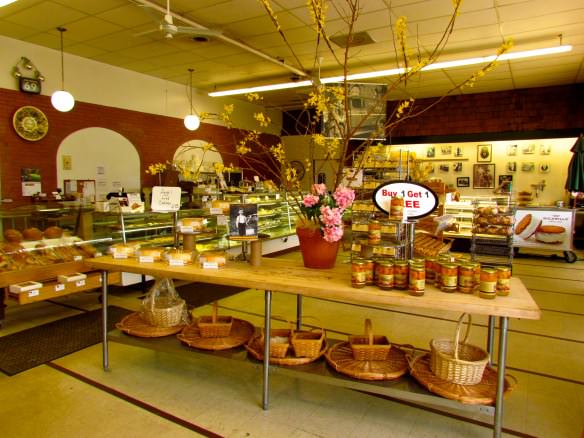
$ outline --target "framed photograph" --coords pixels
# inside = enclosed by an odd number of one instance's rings
[[[551,145],[549,144],[541,144],[540,147],[540,155],[550,155],[551,153]]]
[[[429,146],[428,146],[426,150],[426,157],[429,158],[434,158],[436,154],[435,146],[433,145]]]
[[[441,148],[441,155],[451,155],[452,153],[452,146],[450,145],[442,145]]]
[[[551,167],[549,162],[543,162],[541,163],[540,163],[538,168],[540,173],[546,173],[550,172],[550,169]]]
[[[457,157],[463,157],[463,147],[461,146],[456,146],[454,153],[454,156]]]
[[[513,179],[513,175],[499,175],[498,178],[498,183],[499,183],[498,187],[502,193],[510,193],[512,185]]]
[[[495,164],[473,164],[473,188],[484,189],[495,189]]]
[[[457,187],[470,187],[470,178],[468,177],[457,177],[456,183],[457,181]]]
[[[522,162],[521,167],[521,171],[526,172],[533,172],[535,169],[535,163],[533,162]]]
[[[516,172],[517,168],[517,163],[514,161],[509,161],[508,163],[507,161],[506,171],[509,172]]]
[[[507,155],[510,156],[516,156],[518,147],[517,144],[507,145]]]
[[[522,147],[522,153],[525,154],[533,154],[535,153],[536,145],[533,143],[529,143],[531,144],[527,144]]]
[[[477,146],[477,162],[491,162],[492,158],[492,145],[490,144],[481,144]]]
[[[232,240],[250,240],[257,239],[258,233],[258,204],[230,204],[229,225],[229,235]]]
[[[463,164],[462,162],[457,162],[453,164],[453,171],[457,173],[462,172],[462,168]]]
[[[440,164],[439,166],[439,170],[442,172],[449,172],[450,168],[449,170],[449,164]]]

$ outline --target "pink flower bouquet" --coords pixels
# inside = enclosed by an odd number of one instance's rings
[[[351,206],[355,198],[355,194],[352,189],[342,186],[338,186],[332,194],[328,192],[325,184],[313,184],[312,189],[312,193],[304,196],[301,207],[301,211],[305,217],[305,222],[308,221],[314,224],[318,224],[324,239],[329,242],[335,242],[340,240],[343,235],[343,224],[342,217],[344,210]]]

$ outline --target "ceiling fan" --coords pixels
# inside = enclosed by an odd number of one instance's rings
[[[178,35],[188,35],[194,39],[207,40],[211,37],[219,37],[223,32],[202,27],[182,26],[175,25],[173,19],[170,8],[170,0],[167,0],[166,5],[166,10],[162,20],[159,25],[158,29],[153,29],[133,35],[136,36],[141,36],[157,32],[161,32],[166,39],[171,39]],[[147,2],[143,3],[139,2],[142,6],[150,7]]]

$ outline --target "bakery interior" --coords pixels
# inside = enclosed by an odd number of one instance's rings
[[[0,57],[6,65],[0,79],[0,211],[3,238],[1,276],[6,276],[0,319],[0,338],[102,309],[102,277],[83,263],[119,244],[148,241],[153,248],[176,246],[179,223],[195,229],[194,238],[186,232],[181,237],[202,254],[216,252],[227,266],[248,255],[251,244],[230,239],[230,204],[257,204],[261,258],[302,263],[294,216],[283,191],[270,175],[250,169],[237,157],[235,128],[246,133],[257,129],[268,144],[281,144],[301,176],[302,191],[309,192],[312,183],[331,182],[336,174],[299,121],[311,88],[296,85],[344,74],[328,50],[317,49],[312,19],[304,0],[270,0],[286,40],[277,32],[262,2],[254,0],[18,0],[0,8]],[[491,56],[508,37],[515,41],[510,53],[571,46],[561,53],[504,60],[470,86],[447,93],[483,65],[443,66],[392,90],[379,117],[383,119],[401,102],[414,98],[417,106],[444,97],[434,108],[400,124],[370,146],[361,188],[371,190],[395,176],[379,172],[379,161],[400,162],[399,179],[415,171],[421,183],[438,194],[437,210],[417,223],[418,252],[436,245],[455,254],[494,257],[521,281],[541,311],[541,319],[510,319],[506,370],[516,382],[505,396],[502,434],[506,436],[571,437],[584,434],[584,263],[584,194],[565,189],[574,146],[584,132],[584,6],[577,0],[475,0],[463,2],[440,62]],[[110,371],[103,371],[101,342],[11,375],[0,372],[0,416],[6,436],[222,436],[237,437],[492,436],[492,416],[467,406],[377,394],[358,380],[299,376],[284,367],[271,367],[271,409],[262,410],[262,365],[256,360],[235,361],[184,346],[179,354],[135,345],[116,334],[109,343]],[[364,320],[371,319],[375,333],[425,352],[432,337],[451,338],[460,313],[444,309],[347,303],[305,295],[302,309],[309,327],[323,328],[332,340],[362,333]],[[356,31],[359,37],[349,60],[351,74],[395,68],[393,27],[400,16],[407,16],[411,47],[427,56],[449,19],[454,2],[443,0],[360,0]],[[175,285],[195,318],[215,311],[264,327],[265,297],[261,290],[176,280]],[[108,304],[137,313],[154,282],[153,275],[111,272]],[[357,200],[347,221],[336,266],[346,266],[366,246],[357,240],[369,230]],[[343,56],[347,30],[345,1],[330,1],[326,23],[336,55]],[[297,297],[292,293],[273,293],[273,327],[286,328],[296,317]],[[153,186],[180,186],[179,214],[152,212]],[[262,92],[262,100],[249,101],[244,94],[211,97],[209,93],[282,83],[296,84],[294,88]],[[355,82],[361,89],[350,102],[355,113],[367,103],[369,91],[396,78],[378,77]],[[32,265],[10,259],[14,246],[39,251],[51,242],[60,242]],[[196,181],[151,166],[200,160]],[[489,317],[474,314],[470,342],[482,346],[488,335]],[[63,112],[54,107],[50,98],[59,89],[73,94],[73,109]],[[570,226],[542,229],[541,218],[565,214]],[[199,115],[198,129],[186,129],[184,116]],[[222,118],[226,106],[234,105],[232,127]],[[185,222],[194,216],[205,218],[205,232],[198,234],[199,222]],[[34,289],[10,292],[13,283],[23,284]],[[506,211],[501,205],[513,205],[514,222]],[[258,112],[272,122],[258,126]],[[35,356],[35,339],[24,355]],[[232,170],[216,173],[216,162]],[[46,283],[38,297],[36,282]],[[480,246],[482,232],[491,237]],[[518,249],[513,242],[529,242]]]

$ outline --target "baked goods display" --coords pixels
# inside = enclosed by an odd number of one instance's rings
[[[74,244],[66,245],[47,245],[40,242],[29,248],[26,248],[18,244],[4,242],[0,247],[0,272],[22,270],[30,267],[47,265],[77,261],[86,258],[90,258],[95,256],[96,250],[92,245],[85,243],[81,245]]]
[[[114,258],[131,258],[137,256],[137,250],[140,248],[139,243],[135,242],[131,242],[129,243],[118,243],[110,246],[109,251]]]
[[[514,217],[512,215],[512,209],[506,206],[486,206],[482,207],[477,207],[474,212],[473,223],[473,232],[479,234],[487,234],[501,236],[510,236],[513,232]]]
[[[23,230],[22,235],[23,239],[29,241],[41,240],[43,237],[43,232],[39,229],[35,227],[31,227]]]
[[[137,257],[140,262],[154,262],[163,260],[163,258],[166,248],[162,247],[140,247],[136,252]]]
[[[21,232],[15,229],[6,229],[3,234],[5,241],[13,243],[17,243],[22,241],[23,240],[23,236]]]
[[[196,254],[192,251],[180,249],[171,249],[165,253],[165,258],[169,265],[186,265],[191,264],[194,262]]]
[[[441,253],[449,252],[448,251],[452,245],[452,241],[447,241],[441,240],[429,234],[425,233],[416,233],[414,243],[414,251],[415,255],[420,256],[426,257],[435,256]]]
[[[519,220],[515,228],[515,235],[524,240],[534,240],[537,242],[548,244],[563,244],[566,240],[568,236],[568,230],[562,225],[544,224],[541,218],[535,216],[530,213],[527,213]]]
[[[206,227],[205,227],[207,220],[202,217],[192,217],[190,218],[183,218],[178,221],[178,225],[182,233],[186,233],[191,232],[197,232],[195,233],[206,231]]]
[[[216,265],[217,267],[221,267],[225,266],[227,259],[225,251],[208,251],[201,254],[199,258],[199,263],[200,261],[201,266],[212,265]]]
[[[532,193],[528,191],[519,191],[517,194],[517,202],[519,206],[525,206],[530,203],[531,203],[533,199],[532,197]]]
[[[63,229],[57,226],[51,226],[47,228],[46,228],[43,234],[44,237],[48,239],[61,238],[63,235]]]

